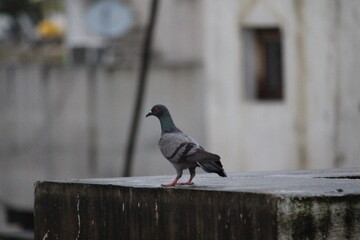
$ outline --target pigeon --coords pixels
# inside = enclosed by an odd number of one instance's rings
[[[200,146],[198,142],[191,137],[185,134],[179,129],[175,125],[169,111],[166,106],[159,104],[152,107],[151,111],[145,117],[154,116],[159,119],[161,127],[161,136],[158,144],[161,152],[166,159],[169,160],[175,169],[177,174],[176,178],[169,184],[162,184],[163,187],[167,187],[179,185],[193,185],[192,181],[196,173],[195,171],[196,167],[201,167],[205,172],[212,173],[216,173],[223,178],[227,176],[220,161],[220,156],[206,151]],[[184,169],[189,169],[190,175],[190,179],[184,183],[178,183],[178,181],[182,176]]]

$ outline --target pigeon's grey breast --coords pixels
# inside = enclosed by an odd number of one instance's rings
[[[163,156],[169,160],[171,162],[175,163],[177,162],[186,155],[190,155],[194,153],[197,149],[201,148],[197,142],[195,140],[181,132],[177,132],[175,133],[164,133],[161,137],[158,144],[161,152],[162,152]]]

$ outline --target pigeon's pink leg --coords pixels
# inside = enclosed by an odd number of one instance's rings
[[[180,184],[182,185],[193,185],[194,183],[193,184],[192,180],[195,176],[195,168],[196,167],[192,168],[189,169],[190,173],[190,178],[187,182],[183,183]]]
[[[191,176],[189,180],[187,182],[183,183],[180,184],[182,185],[193,185],[194,183],[193,184],[192,180],[194,176]]]
[[[177,185],[181,185],[178,183],[177,183],[180,178],[175,178],[173,182],[169,184],[161,184],[162,187],[168,187]]]

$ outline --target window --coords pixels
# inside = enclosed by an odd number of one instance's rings
[[[282,48],[282,38],[280,28],[245,28],[243,31],[244,55],[243,55],[245,86],[246,95],[248,99],[263,100],[275,100],[279,101],[283,100],[284,95],[283,90],[284,83],[283,82],[283,71]]]

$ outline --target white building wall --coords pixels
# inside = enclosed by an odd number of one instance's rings
[[[348,90],[358,86],[359,73],[356,66],[360,54],[353,45],[344,42],[355,43],[359,39],[356,34],[345,34],[358,28],[354,26],[360,22],[356,18],[359,7],[356,1],[335,1],[321,0],[317,1],[303,0],[283,1],[279,0],[263,1],[241,1],[229,0],[218,2],[204,0],[205,49],[204,53],[207,88],[206,94],[208,127],[210,146],[223,157],[225,167],[234,171],[244,171],[299,168],[323,168],[339,166],[334,163],[345,154],[346,161],[342,166],[359,166],[360,162],[354,158],[359,153],[353,141],[359,143],[359,134],[350,131],[359,132],[359,113],[356,106],[359,102],[358,94]],[[284,102],[260,102],[246,99],[244,95],[244,71],[242,35],[240,29],[246,26],[256,27],[277,26],[283,31],[284,50],[283,55],[284,60],[285,98]],[[343,54],[349,54],[350,48],[354,50],[350,54],[350,60],[345,60]],[[350,99],[347,105],[343,98]],[[346,68],[350,71],[341,70]]]
[[[337,146],[337,166],[344,167],[352,167],[360,165],[360,106],[360,50],[359,46],[360,38],[359,28],[360,16],[360,1],[354,0],[349,1],[341,1],[339,12],[341,18],[340,23],[340,27],[336,33],[339,38],[339,74],[339,79],[337,88],[338,90],[336,97],[337,114],[338,118],[336,123],[337,129],[336,148]]]
[[[155,45],[156,48],[165,62],[176,63],[199,63],[202,59],[202,54],[201,47],[203,30],[202,21],[202,8],[201,1],[165,0],[167,1],[161,1],[159,15]]]
[[[156,51],[161,57],[164,62],[172,64],[179,64],[198,63],[202,61],[202,48],[203,20],[202,15],[203,11],[201,1],[165,0],[167,1],[159,1],[158,17],[157,21],[154,45]],[[135,13],[136,11],[137,20],[143,27],[147,24],[150,5],[152,1],[148,0],[131,0]]]
[[[335,99],[337,82],[339,81],[338,70],[339,64],[339,37],[336,33],[339,29],[340,25],[339,6],[336,1],[306,1],[303,5],[303,27],[305,68],[307,81],[306,91],[307,93],[306,97],[307,153],[308,157],[306,167],[311,168],[329,168],[334,167],[334,159],[336,155],[334,143],[336,114],[335,113]]]

